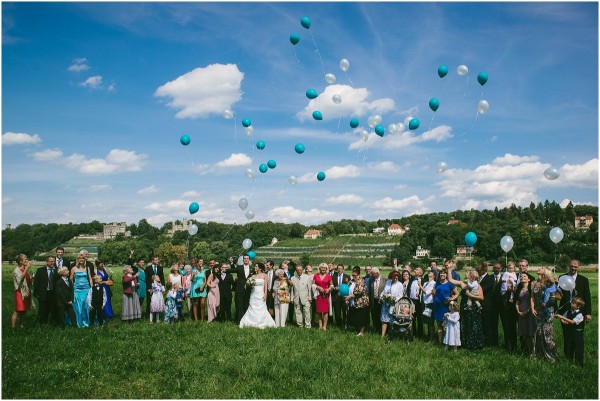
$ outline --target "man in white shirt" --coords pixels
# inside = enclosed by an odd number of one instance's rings
[[[302,327],[311,328],[311,307],[312,299],[310,295],[312,280],[307,274],[303,274],[303,268],[299,263],[296,267],[296,274],[291,278],[292,288],[292,298],[295,310],[296,320],[298,327]]]

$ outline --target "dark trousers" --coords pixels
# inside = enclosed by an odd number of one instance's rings
[[[564,350],[566,358],[572,362],[574,357],[576,364],[583,367],[584,333],[583,329],[577,330],[567,327],[570,325],[562,325],[563,329],[564,345]]]
[[[236,292],[235,295],[236,322],[239,323],[247,310],[249,305],[249,293],[243,292]]]
[[[335,323],[338,327],[345,328],[347,324],[348,306],[342,296],[338,296],[333,303],[334,312],[335,316]]]
[[[414,338],[419,338],[423,337],[423,315],[422,317],[423,307],[421,301],[412,299],[412,301],[415,307],[415,311],[413,317],[413,321],[412,328]]]
[[[60,323],[60,326],[64,328],[65,326],[65,314],[67,315],[73,327],[77,327],[77,323],[75,314],[72,305],[66,304],[68,305],[57,305],[56,309],[57,311],[57,317]]]
[[[503,305],[500,317],[504,334],[504,347],[510,352],[516,351],[517,345],[517,315],[514,302],[507,302]]]
[[[93,327],[94,325],[95,319],[97,318],[98,325],[101,326],[103,325],[103,315],[102,306],[101,304],[99,305],[92,305],[92,308],[90,308],[90,318],[89,316],[90,326]]]
[[[178,315],[178,321],[182,321],[181,322],[185,321],[185,315],[183,311],[183,302],[176,304],[176,307]]]
[[[38,314],[39,322],[42,324],[60,324],[60,321],[58,319],[56,303],[55,297],[53,291],[48,291],[45,300],[38,299],[39,309]]]
[[[485,342],[486,347],[497,347],[499,342],[498,339],[498,323],[500,315],[501,309],[495,307],[491,307],[488,309],[482,309],[482,325]]]
[[[228,297],[222,296],[220,299],[220,306],[218,314],[218,317],[219,321],[230,321],[232,318],[231,309],[232,299],[230,294]]]
[[[373,328],[375,332],[376,333],[381,333],[381,319],[380,321],[381,313],[381,304],[379,303],[379,299],[373,299],[373,303],[371,306],[371,311],[370,309]]]

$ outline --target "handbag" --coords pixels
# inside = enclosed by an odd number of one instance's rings
[[[432,313],[432,309],[428,307],[426,307],[423,311],[423,316],[430,317],[431,317]]]

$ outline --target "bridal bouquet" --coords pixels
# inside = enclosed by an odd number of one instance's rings
[[[107,281],[107,285],[112,286],[114,283],[113,279],[113,275],[114,273],[112,269],[109,269],[108,272],[109,276]]]
[[[395,299],[391,293],[386,293],[382,294],[380,301],[389,305],[394,305],[395,303]]]
[[[256,282],[254,278],[250,278],[246,281],[245,288],[251,289],[255,286]]]

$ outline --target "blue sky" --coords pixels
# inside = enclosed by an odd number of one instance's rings
[[[306,225],[345,218],[376,219],[461,209],[490,209],[548,200],[598,205],[598,3],[10,3],[2,3],[2,219],[4,224],[100,221],[136,222],[145,217],[154,225],[189,217],[188,204],[199,202],[198,220],[237,223],[248,221],[237,202],[245,196],[257,221],[301,222]],[[389,125],[403,123],[410,116],[420,119],[419,129],[390,133]],[[380,114],[385,137],[375,136],[367,120]],[[550,181],[542,174],[549,166],[559,170],[560,178]],[[257,167],[271,159],[278,165],[263,175]],[[248,137],[240,121],[250,118],[254,132]],[[479,100],[488,100],[489,110],[482,115],[476,110]],[[490,80],[482,87],[476,80],[479,72],[486,71]],[[439,65],[446,65],[450,72],[442,79],[436,74]],[[441,102],[436,113],[427,106],[433,96]],[[311,102],[304,94],[311,87],[320,95]],[[192,137],[189,146],[181,145],[178,138],[185,133]],[[466,65],[470,71],[464,77],[456,74],[458,65]],[[311,18],[310,31],[299,24],[302,16]],[[290,33],[298,33],[301,41],[294,47],[289,40]],[[303,155],[293,152],[296,142],[306,145]],[[324,81],[325,72],[337,76],[334,85]],[[343,57],[351,63],[347,73],[339,68]],[[313,110],[322,111],[322,122],[310,117]],[[435,172],[440,161],[449,165],[443,173]],[[356,130],[348,125],[354,116],[361,122]],[[315,179],[318,171],[327,173],[324,182]],[[234,119],[224,119],[225,109],[233,111]],[[340,105],[331,100],[332,94],[342,95]],[[256,149],[258,139],[266,142],[264,150]],[[246,169],[254,171],[254,179],[246,178]],[[360,137],[363,130],[370,134],[366,142]],[[297,185],[290,185],[289,177],[296,177]]]

